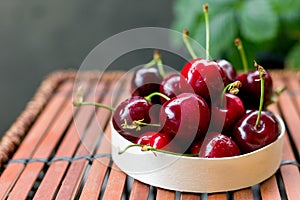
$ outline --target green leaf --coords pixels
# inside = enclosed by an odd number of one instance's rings
[[[256,0],[252,0],[250,1],[246,1],[242,6],[240,12],[240,29],[242,36],[243,36],[250,41],[255,42],[262,42],[268,40],[275,39],[278,30],[279,22],[278,17],[272,8],[268,1]]]
[[[213,16],[211,16],[210,21],[210,53],[211,57],[215,58],[219,58],[223,52],[224,51],[226,51],[228,47],[233,46],[234,46],[234,38],[236,37],[237,33],[237,28],[235,20],[234,10],[226,10],[225,12],[221,12],[217,15]],[[205,48],[205,37],[206,39],[205,30],[205,25],[203,21],[197,30],[197,31],[195,35],[195,38]]]
[[[298,68],[299,70],[300,66],[300,42],[298,42],[291,50],[288,54],[288,57],[287,55],[285,66],[288,68]]]
[[[273,7],[274,11],[276,11],[277,14],[284,14],[297,11],[299,12],[300,2],[299,0],[283,0],[285,1],[279,0],[267,0],[269,1],[271,6]]]

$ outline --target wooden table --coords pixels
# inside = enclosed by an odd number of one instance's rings
[[[280,96],[278,103],[269,107],[270,110],[281,115],[286,124],[287,131],[284,139],[283,164],[273,177],[255,186],[241,190],[214,194],[192,194],[166,190],[147,185],[133,179],[117,169],[110,157],[110,129],[109,122],[111,113],[104,109],[97,109],[90,107],[74,108],[72,104],[74,94],[73,90],[80,84],[83,88],[87,100],[101,102],[108,105],[114,105],[127,97],[130,77],[122,79],[124,72],[107,72],[98,80],[100,72],[87,72],[77,77],[74,71],[59,71],[46,78],[26,108],[2,139],[0,145],[0,163],[1,167],[0,186],[0,199],[73,199],[190,199],[296,199],[300,199],[300,183],[299,166],[300,156],[300,72],[292,71],[271,71],[275,87],[286,86],[287,90]]]

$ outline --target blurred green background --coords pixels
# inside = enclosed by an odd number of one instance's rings
[[[121,1],[117,0],[92,0],[88,1],[76,0],[60,0],[45,1],[31,0],[27,1],[17,0],[9,1],[0,1],[0,59],[1,63],[0,84],[1,97],[0,102],[0,135],[5,132],[21,112],[47,74],[60,69],[78,69],[82,61],[93,48],[101,42],[113,35],[132,28],[153,26],[158,27],[172,28],[181,32],[184,27],[188,28],[192,37],[204,45],[205,34],[203,17],[202,4],[208,2],[210,7],[211,47],[211,54],[213,58],[225,58],[231,61],[236,67],[240,69],[240,58],[233,42],[234,38],[239,37],[243,40],[249,62],[256,59],[267,64],[266,68],[300,67],[299,55],[300,49],[300,1],[292,0],[240,0],[154,0],[150,1],[132,0]],[[141,52],[135,52],[122,57],[113,63],[112,69],[127,69],[148,62],[152,57],[152,50],[146,50]],[[164,63],[177,69],[181,68],[185,62],[170,53],[163,52]],[[181,48],[182,41],[173,40],[174,47]]]
[[[242,39],[246,52],[248,58],[249,66],[253,66],[253,60],[256,59],[267,68],[300,68],[300,0],[294,0],[210,0],[196,1],[176,0],[174,7],[175,18],[172,24],[173,29],[180,31],[184,28],[188,28],[190,32],[190,36],[202,44],[205,45],[205,31],[204,16],[202,6],[205,2],[209,4],[210,32],[211,42],[210,51],[212,58],[217,58],[221,57],[226,58],[232,62],[235,67],[241,69],[240,58],[234,44],[234,39],[238,37]]]

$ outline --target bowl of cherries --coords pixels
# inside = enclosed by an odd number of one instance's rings
[[[185,66],[180,74],[172,74],[163,79],[157,90],[149,92],[147,96],[134,95],[123,101],[117,106],[112,118],[111,127],[112,157],[117,166],[128,175],[142,182],[165,189],[187,192],[217,192],[230,191],[253,186],[267,179],[275,173],[280,166],[285,128],[284,124],[280,117],[266,110],[264,102],[270,100],[264,96],[264,91],[271,89],[264,87],[271,78],[263,68],[255,63],[257,70],[249,72],[247,76],[258,75],[254,82],[249,82],[249,88],[255,87],[257,92],[261,94],[257,110],[249,104],[236,94],[246,84],[236,76],[234,82],[228,84],[221,90],[216,86],[206,86],[216,80],[227,81],[226,76],[218,62],[198,58],[191,61]],[[201,79],[206,81],[206,84],[193,84],[201,82]],[[152,106],[160,104],[159,110]],[[250,92],[244,91],[244,94],[251,95]],[[157,99],[161,99],[161,104],[157,103]],[[210,96],[206,95],[209,89]]]
[[[245,69],[243,73],[238,73],[228,60],[213,60],[209,59],[208,33],[207,35],[206,58],[198,58],[189,43],[188,31],[185,29],[183,33],[183,39],[193,59],[187,62],[179,73],[165,74],[158,50],[155,51],[153,60],[144,66],[137,69],[133,72],[131,82],[131,95],[114,108],[111,123],[112,159],[119,168],[130,176],[140,181],[157,187],[184,192],[203,192],[207,193],[237,190],[255,185],[271,177],[278,169],[280,165],[283,145],[283,138],[285,130],[285,125],[280,117],[267,110],[274,94],[272,78],[264,68],[255,62],[253,70],[249,71],[241,42],[238,38],[235,43],[240,51],[243,65]],[[208,7],[206,3],[203,7],[206,18],[208,19]],[[73,104],[78,106],[91,104],[80,101]]]

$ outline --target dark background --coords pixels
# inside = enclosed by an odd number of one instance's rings
[[[1,63],[0,84],[1,97],[0,98],[0,137],[8,129],[25,107],[46,75],[56,70],[65,69],[78,69],[83,60],[91,50],[101,42],[113,35],[132,28],[153,26],[169,28],[173,19],[172,0],[153,0],[149,1],[133,0],[129,0],[123,1],[119,0],[91,0],[87,1],[77,0],[66,0],[62,1],[56,0],[48,1],[28,0],[30,1],[14,0],[0,2],[0,59]],[[141,53],[136,53],[120,59],[113,63],[112,69],[120,68],[127,69],[132,66],[144,63],[152,57],[151,53],[146,51]]]

